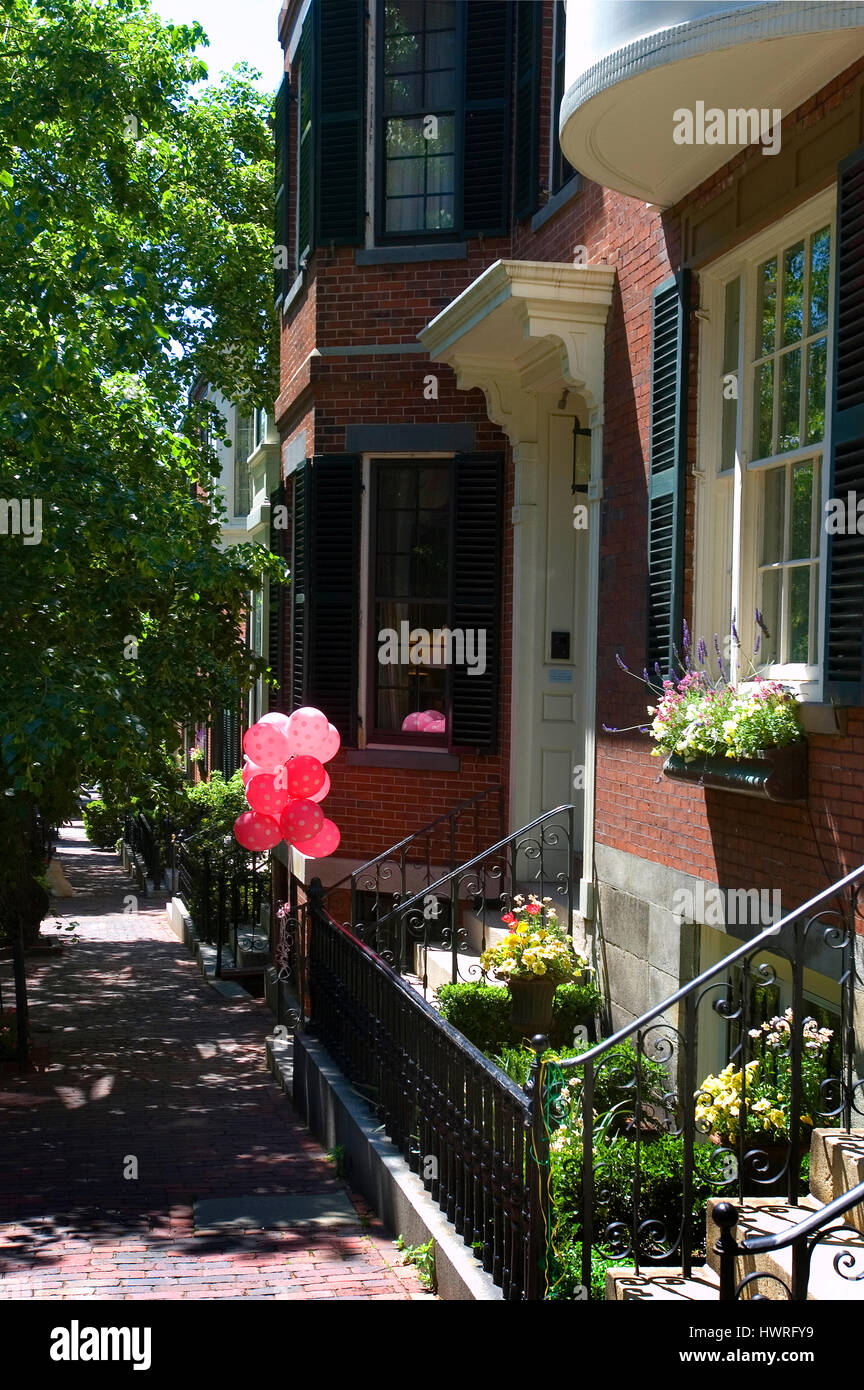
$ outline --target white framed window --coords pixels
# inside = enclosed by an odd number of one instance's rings
[[[711,646],[716,633],[732,680],[745,680],[753,670],[797,686],[803,699],[820,699],[822,638],[825,462],[828,447],[834,228],[834,193],[828,190],[700,273],[700,347],[694,625]],[[729,640],[734,622],[741,645]]]

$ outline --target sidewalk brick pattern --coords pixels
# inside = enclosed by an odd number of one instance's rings
[[[227,1002],[206,985],[189,953],[170,931],[160,899],[130,899],[134,892],[115,855],[89,847],[78,824],[64,828],[59,854],[77,897],[56,904],[64,920],[79,922],[75,943],[66,940],[55,955],[31,957],[28,970],[35,1047],[34,1066],[25,1073],[0,1062],[0,1299],[362,1299],[428,1299],[412,1269],[401,1265],[391,1237],[356,1195],[357,1224],[195,1236],[192,1223],[192,1204],[202,1198],[265,1194],[323,1194],[342,1187],[320,1147],[310,1137],[264,1066],[264,1038],[273,1026],[272,1015],[257,1001]],[[48,918],[43,926],[44,938],[69,937]],[[4,1000],[12,999],[7,965],[2,965]],[[137,1178],[124,1177],[132,1158],[137,1159]]]

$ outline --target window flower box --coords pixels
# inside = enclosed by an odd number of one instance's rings
[[[719,789],[762,798],[779,803],[792,803],[806,801],[808,784],[808,752],[805,740],[781,747],[765,749],[752,757],[731,759],[719,756],[702,756],[687,761],[680,754],[670,753],[663,763],[663,775],[672,780],[692,783],[706,788]]]

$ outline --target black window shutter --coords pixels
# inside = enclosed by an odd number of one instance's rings
[[[310,251],[313,231],[313,194],[315,155],[314,104],[314,74],[313,67],[315,48],[314,33],[318,7],[314,3],[305,20],[299,46],[298,150],[297,229],[297,252],[299,260]]]
[[[309,589],[307,564],[309,549],[308,543],[307,466],[304,462],[293,475],[291,579],[290,685],[289,689],[291,709],[295,709],[307,704],[307,643],[307,597]]]
[[[365,232],[365,166],[364,93],[365,0],[319,0],[317,72],[320,76],[316,84],[315,151],[317,174],[317,244],[361,245]]]
[[[834,385],[831,415],[831,454],[828,466],[828,497],[845,500],[851,491],[864,498],[864,145],[839,165],[834,317]],[[864,704],[864,536],[853,534],[826,535],[825,696],[848,705]]]
[[[279,682],[279,689],[268,688],[268,709],[286,712],[284,631],[285,625],[285,587],[271,580],[268,589],[268,633],[267,652],[268,664],[272,673]],[[277,512],[277,508],[285,508],[285,491],[282,482],[270,495],[270,526],[269,549],[281,558],[286,559],[286,532],[284,527],[277,526],[276,522],[284,517],[284,511]]]
[[[517,38],[516,45],[516,72],[514,148],[514,217],[518,220],[534,214],[538,205],[540,71],[543,7],[531,0],[518,0],[516,11]]]
[[[500,606],[502,537],[503,455],[463,454],[455,458],[453,586],[452,629],[485,631],[486,654],[484,674],[470,674],[468,665],[452,667],[452,747],[492,752],[497,748],[498,699],[500,656]]]
[[[291,239],[289,215],[289,184],[288,179],[289,157],[289,114],[291,106],[291,95],[287,75],[283,80],[276,97],[275,114],[275,194],[274,217],[274,249],[279,258],[274,264],[274,299],[277,304],[287,296],[291,281],[290,263],[291,259]]]
[[[512,6],[496,0],[469,0],[465,8],[466,36],[465,87],[463,148],[463,231],[465,235],[501,235],[507,230],[509,198],[510,65],[511,57]]]
[[[673,667],[673,644],[680,647],[683,616],[683,555],[686,470],[686,413],[689,293],[689,271],[684,270],[655,288],[652,299],[652,341],[648,553],[648,626],[647,649],[648,668],[652,673],[656,662],[664,675]]]
[[[306,664],[306,701],[325,712],[347,744],[356,744],[358,667],[359,581],[359,532],[361,485],[361,461],[359,455],[319,455],[307,463],[306,478],[307,533],[309,538],[305,616],[307,631]]]

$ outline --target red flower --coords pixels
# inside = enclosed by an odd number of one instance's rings
[[[542,905],[535,903],[528,903],[525,910],[529,915],[539,915],[542,911]]]
[[[501,919],[503,923],[507,925],[511,925],[515,924],[517,919],[515,917],[512,913],[503,914]]]

